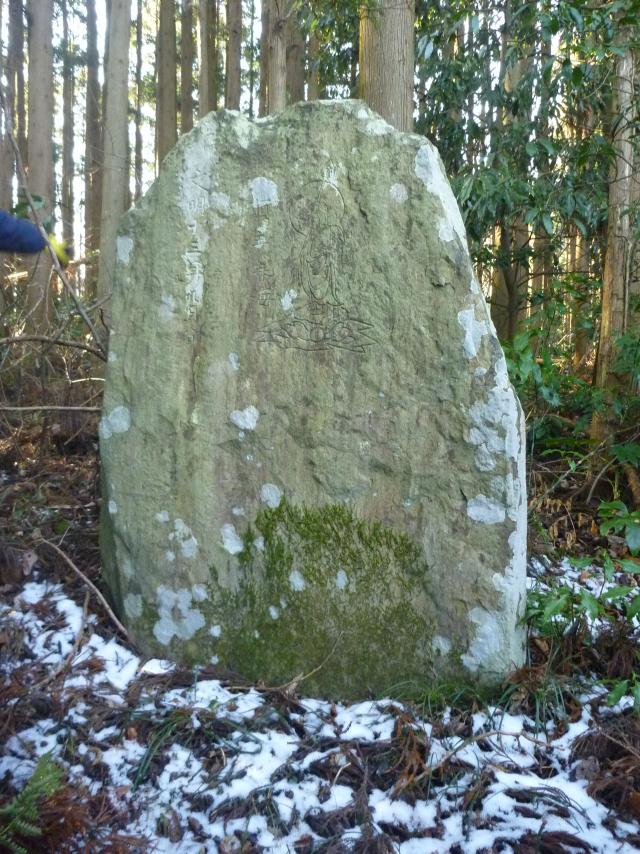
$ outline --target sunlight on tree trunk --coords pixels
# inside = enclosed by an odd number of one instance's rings
[[[240,108],[241,84],[242,23],[242,0],[227,0],[227,34],[225,108],[237,110]]]
[[[111,293],[116,251],[116,234],[119,219],[126,207],[128,180],[127,137],[128,97],[128,64],[131,9],[131,0],[112,0],[108,22],[108,53],[105,59],[105,75],[106,91],[104,117],[104,176],[100,236],[100,259],[98,283],[98,298],[107,298]]]
[[[194,54],[193,23],[193,0],[182,0],[181,21],[181,33],[180,42],[181,46],[180,83],[180,114],[181,118],[180,129],[182,134],[186,133],[193,128],[193,76]]]
[[[176,45],[175,0],[160,0],[159,15],[159,26],[157,42],[157,74],[158,88],[156,108],[157,160],[159,166],[177,141],[177,102],[176,79]]]
[[[218,25],[216,0],[199,0],[199,117],[201,118],[210,112],[217,109],[218,93],[217,38]]]
[[[286,106],[287,81],[286,76],[287,71],[286,54],[286,34],[287,16],[289,9],[289,0],[270,0],[269,23],[269,49],[268,72],[268,113],[272,114],[282,111]]]
[[[400,131],[412,131],[413,125],[414,49],[414,0],[381,0],[377,5],[368,4],[360,6],[360,96],[374,110]]]
[[[626,330],[629,294],[630,204],[631,200],[633,153],[633,101],[634,59],[632,50],[628,49],[621,55],[616,57],[613,100],[612,124],[613,144],[616,153],[609,181],[607,244],[603,278],[601,317],[595,383],[606,395],[610,395],[617,384],[614,368],[616,353],[616,338]],[[595,413],[592,423],[592,437],[599,440],[603,439],[607,431],[607,414]]]
[[[53,0],[30,0],[28,7],[29,21],[29,92],[28,115],[28,180],[31,193],[39,198],[42,205],[38,212],[42,223],[49,228],[53,209],[53,111],[54,107],[52,34]],[[49,319],[49,285],[51,266],[47,253],[42,253],[29,260],[29,275],[26,331],[31,332],[41,331],[47,327]]]

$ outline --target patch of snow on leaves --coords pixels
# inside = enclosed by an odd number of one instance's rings
[[[181,854],[223,850],[235,832],[259,850],[282,854],[299,850],[302,837],[315,849],[327,843],[327,831],[344,850],[350,850],[366,829],[361,810],[370,811],[368,826],[374,837],[390,827],[398,828],[400,854],[427,854],[458,850],[475,854],[500,846],[509,851],[526,835],[543,841],[545,833],[569,834],[589,842],[591,854],[616,854],[633,848],[627,839],[638,830],[588,794],[588,780],[572,779],[572,748],[577,738],[594,726],[594,704],[606,709],[604,687],[584,693],[581,718],[544,731],[526,716],[491,706],[470,716],[462,729],[452,725],[452,715],[446,711],[436,727],[399,702],[384,700],[346,704],[280,694],[275,701],[270,691],[229,687],[197,669],[175,673],[175,665],[154,658],[141,665],[136,655],[112,638],[103,638],[91,613],[84,621],[81,607],[67,597],[59,585],[30,580],[11,604],[0,603],[0,619],[21,629],[28,652],[53,672],[73,650],[78,632],[89,625],[69,668],[56,678],[56,692],[69,709],[62,721],[48,713],[7,738],[0,751],[0,776],[19,788],[29,779],[39,756],[48,752],[65,768],[70,784],[108,795],[122,807],[126,820],[119,832],[146,837],[152,850]],[[423,748],[427,767],[455,759],[456,775],[412,790],[410,799],[395,796],[401,770],[389,777],[389,758],[397,756],[410,732]],[[196,583],[191,589],[158,591],[176,624],[186,619],[199,592]],[[565,583],[573,590],[603,586],[602,574],[595,571],[591,580],[565,563]],[[156,745],[154,774],[141,774],[154,735],[166,732],[171,721],[170,737]],[[180,833],[173,842],[158,831],[170,813],[176,816]],[[483,773],[487,785],[472,811],[464,804]],[[360,780],[382,760],[385,771],[364,790]],[[151,729],[141,729],[137,719],[151,721]],[[542,765],[555,770],[551,776],[540,771]],[[615,717],[624,706],[604,712]],[[113,722],[113,708],[122,710]]]

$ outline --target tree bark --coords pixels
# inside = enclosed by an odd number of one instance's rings
[[[199,114],[200,118],[212,111],[217,109],[218,91],[217,34],[218,25],[216,0],[199,0],[199,61],[200,65],[199,86]]]
[[[270,0],[269,21],[269,51],[268,74],[268,111],[269,115],[285,110],[287,93],[286,78],[287,71],[286,54],[286,29],[289,0]]]
[[[24,52],[24,28],[23,5],[22,0],[10,0],[9,11],[8,69],[10,76],[9,88],[14,95],[10,98],[14,131],[23,163],[27,163],[26,125],[25,91],[24,78],[25,59]]]
[[[305,92],[305,40],[295,9],[288,17],[286,25],[286,83],[288,103],[292,104],[304,100]]]
[[[103,186],[100,237],[100,262],[98,284],[98,295],[102,300],[111,294],[116,255],[116,235],[118,222],[126,206],[128,179],[127,144],[128,131],[128,66],[131,11],[131,0],[111,0],[108,28],[108,52],[105,59],[105,73],[106,91],[104,117],[104,172],[106,179]]]
[[[308,65],[307,94],[307,99],[310,101],[321,99],[322,95],[320,83],[320,72],[319,68],[320,58],[320,42],[316,32],[312,31],[309,36],[308,49],[309,60]]]
[[[45,227],[49,227],[53,209],[53,111],[54,105],[52,32],[53,0],[29,0],[29,92],[28,115],[28,141],[27,145],[29,190],[42,199],[40,218]],[[29,334],[45,329],[49,319],[49,284],[51,265],[45,255],[37,255],[29,264],[29,282],[27,288],[28,315],[25,330]]]
[[[75,67],[69,33],[68,12],[67,1],[63,0],[62,6],[63,24],[63,141],[62,168],[61,201],[62,221],[62,237],[70,246],[73,242],[74,204],[74,118],[73,114],[75,87]]]
[[[181,54],[180,95],[181,133],[185,133],[193,128],[193,76],[194,54],[193,25],[193,0],[182,0],[181,19]]]
[[[374,110],[400,131],[413,131],[413,98],[415,58],[414,53],[414,0],[381,0],[378,4],[364,4],[360,6],[360,96]]]
[[[616,338],[625,331],[627,323],[629,275],[630,221],[629,210],[631,201],[633,153],[633,101],[634,59],[632,50],[628,48],[623,55],[616,57],[615,77],[613,87],[612,141],[615,152],[609,183],[607,237],[602,289],[602,302],[599,340],[595,379],[596,388],[609,392],[617,385],[613,369],[616,355]],[[594,416],[592,424],[592,438],[603,439],[606,432],[606,414],[604,418]],[[628,44],[627,32],[622,42]]]
[[[259,59],[260,69],[259,100],[259,117],[267,116],[269,111],[268,104],[268,86],[269,64],[269,43],[270,13],[270,0],[261,0],[261,25],[260,48],[260,55]]]
[[[227,14],[227,37],[225,105],[227,109],[240,110],[241,82],[242,20],[242,0],[227,0],[226,4]]]
[[[99,235],[102,198],[102,155],[101,108],[102,98],[99,80],[99,64],[96,9],[95,0],[87,0],[86,6],[87,26],[87,69],[86,92],[85,141],[85,253],[90,254],[98,250],[100,239]],[[95,296],[95,282],[89,277],[87,281],[89,296]]]
[[[136,25],[136,58],[135,81],[136,98],[135,127],[134,180],[135,189],[134,194],[135,201],[142,196],[143,155],[142,124],[142,111],[143,93],[142,70],[143,24],[143,6],[144,0],[137,0]]]
[[[176,41],[175,0],[160,0],[159,15],[159,25],[156,56],[157,74],[156,128],[157,136],[157,161],[159,166],[177,141]]]

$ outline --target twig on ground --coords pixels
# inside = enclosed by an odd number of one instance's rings
[[[128,641],[133,649],[137,651],[137,648],[132,638],[124,626],[119,620],[103,595],[93,583],[75,564],[62,549],[61,549],[54,543],[44,538],[40,538],[36,543],[48,546],[56,552],[61,558],[94,594],[106,611],[108,615],[116,627]]]
[[[69,653],[57,668],[40,681],[30,688],[30,693],[39,690],[54,680],[70,666],[78,651],[86,626],[90,594],[88,590],[85,595],[81,624],[73,644],[72,648]]]

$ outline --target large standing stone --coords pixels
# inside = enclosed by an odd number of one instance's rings
[[[105,499],[102,530],[105,573],[125,619],[144,651],[198,663],[215,662],[273,686],[305,673],[304,690],[348,699],[411,682],[423,686],[437,676],[494,681],[523,659],[523,636],[518,624],[524,599],[525,517],[523,425],[520,407],[508,380],[505,362],[469,260],[463,223],[435,148],[422,137],[397,132],[358,101],[300,104],[277,117],[253,121],[233,112],[210,113],[166,158],[159,178],[121,226],[104,412],[100,429]]]

